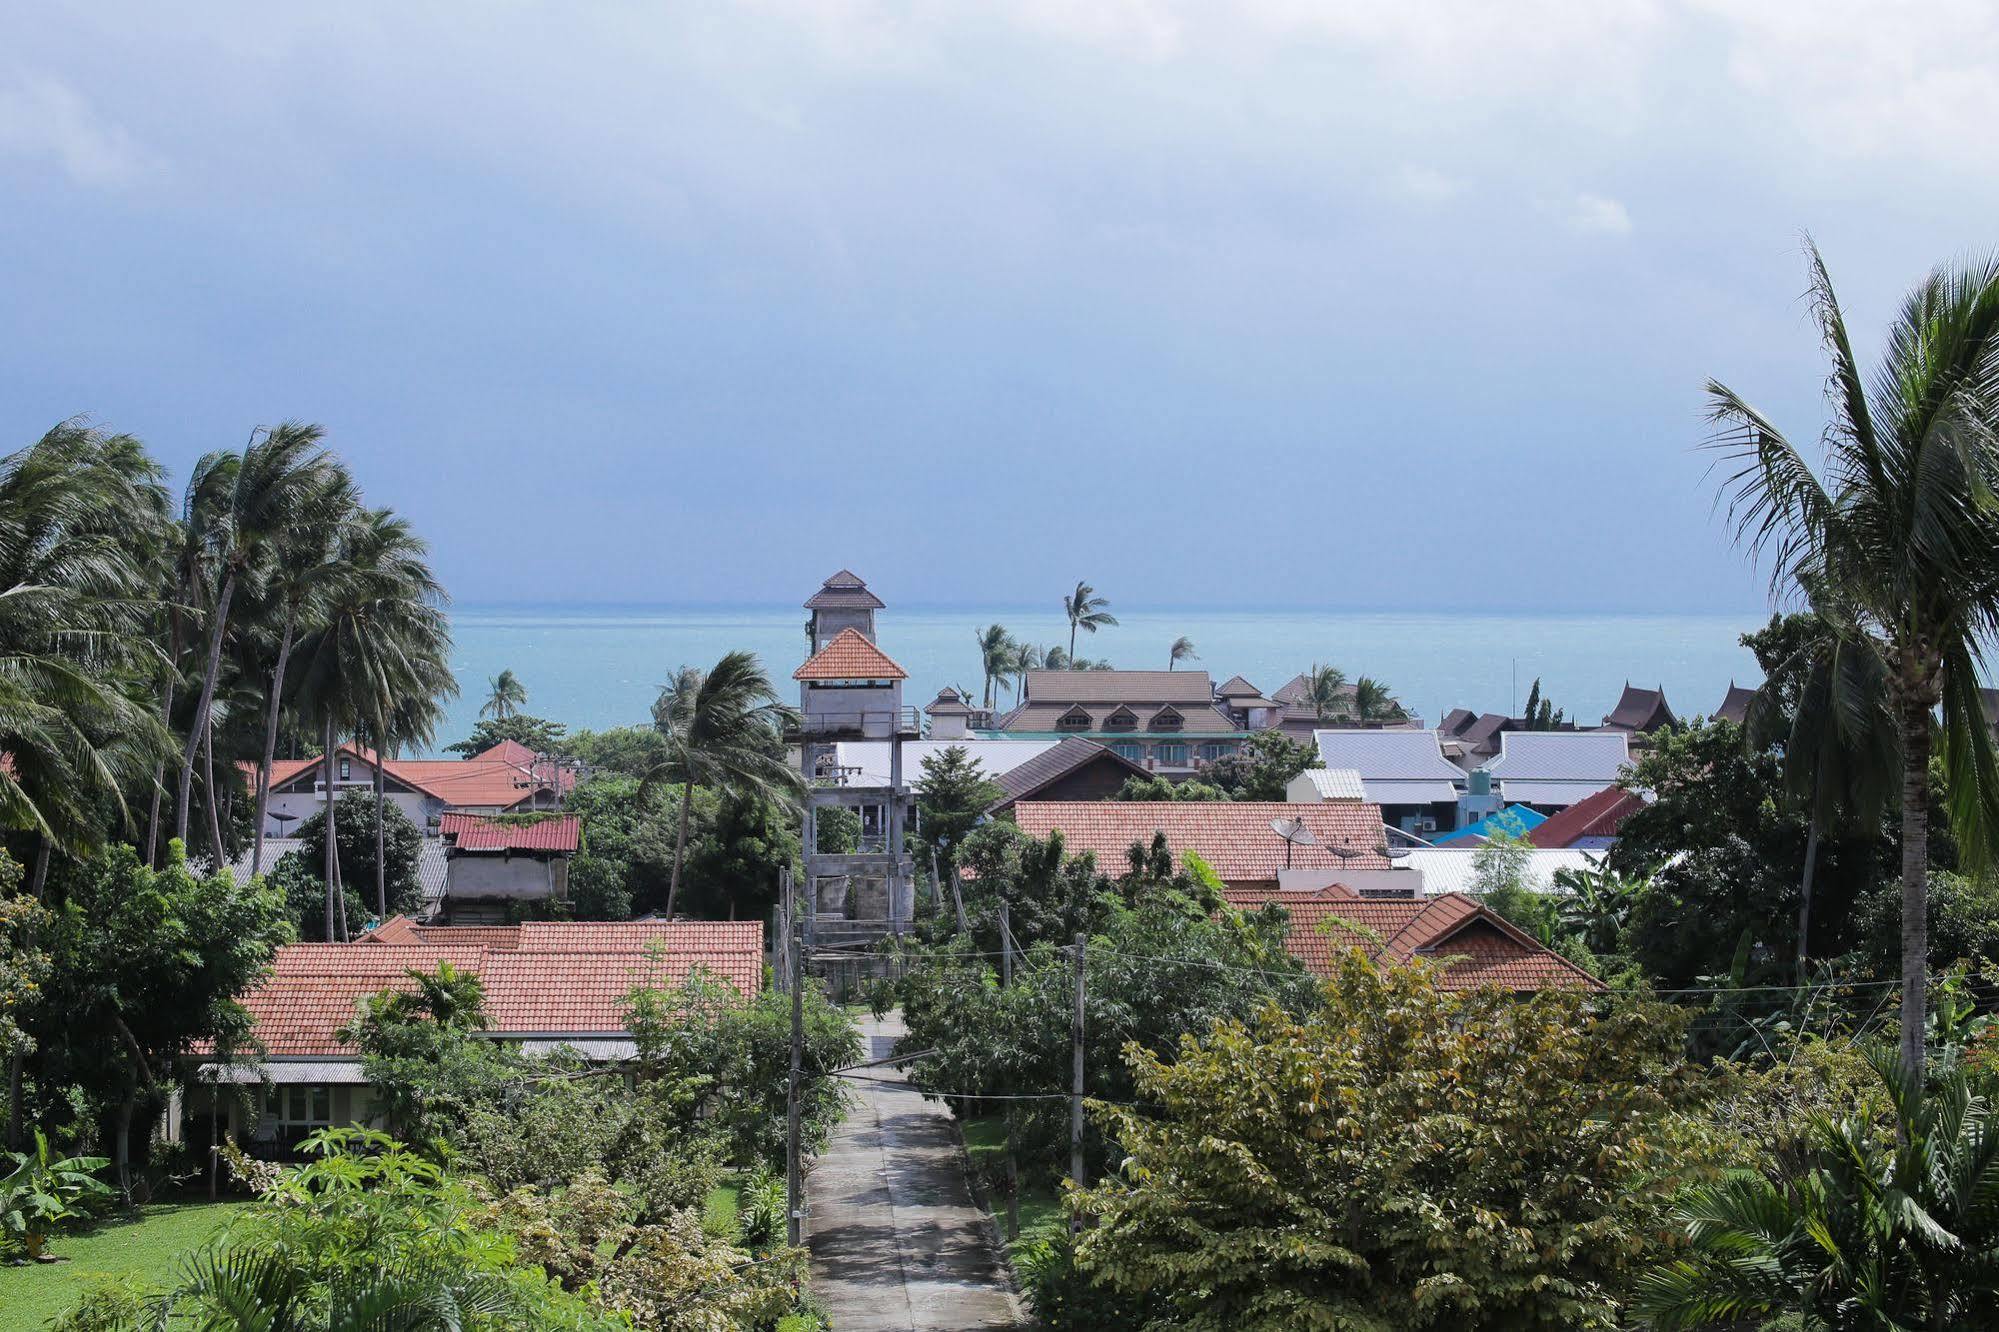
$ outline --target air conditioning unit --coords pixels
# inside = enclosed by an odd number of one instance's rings
[[[1413,831],[1422,834],[1432,834],[1438,830],[1438,823],[1435,817],[1422,817],[1416,820]]]

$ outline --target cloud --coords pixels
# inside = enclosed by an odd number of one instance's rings
[[[1625,205],[1617,200],[1588,192],[1579,192],[1573,198],[1555,206],[1552,210],[1570,230],[1587,235],[1628,235],[1633,229],[1632,220]]]
[[[1466,191],[1466,181],[1432,168],[1418,165],[1405,165],[1393,173],[1386,182],[1386,190],[1394,197],[1421,204],[1439,204],[1457,197]]]
[[[70,86],[52,78],[35,74],[0,90],[0,154],[54,159],[75,183],[100,188],[119,188],[132,185],[158,168],[158,161],[118,125],[102,119]]]

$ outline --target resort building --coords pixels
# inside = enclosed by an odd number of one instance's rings
[[[1379,966],[1403,965],[1422,958],[1443,968],[1438,984],[1445,990],[1462,991],[1491,986],[1523,994],[1552,989],[1601,991],[1604,985],[1477,901],[1456,893],[1413,900],[1366,898],[1336,886],[1312,893],[1231,890],[1225,895],[1230,906],[1254,911],[1275,900],[1289,915],[1286,949],[1320,977],[1331,977],[1338,954],[1360,948]]]
[[[1714,719],[1728,721],[1738,725],[1745,724],[1749,708],[1757,693],[1756,689],[1739,686],[1731,679],[1723,700],[1712,715]],[[1992,709],[1988,702],[1986,709],[1988,721],[1992,718]],[[1983,696],[1995,691],[1981,690],[1982,702]]]
[[[380,758],[373,750],[352,743],[339,745],[334,756],[335,798],[353,791],[373,792],[376,768],[381,769],[387,802],[395,805],[421,830],[435,834],[443,814],[450,811],[489,814],[511,813],[554,808],[575,782],[574,770],[509,739],[465,760]],[[324,809],[326,801],[326,763],[322,757],[274,761],[265,827],[266,835],[282,837],[304,819]],[[254,789],[257,764],[243,763],[245,776]]]
[[[1216,703],[1244,730],[1269,729],[1278,725],[1285,708],[1283,703],[1264,696],[1259,689],[1241,676],[1237,675],[1215,688]]]
[[[532,820],[502,820],[460,813],[446,813],[440,820],[440,838],[447,850],[445,891],[425,919],[440,924],[499,924],[520,905],[566,901],[567,897],[569,862],[580,846],[581,820],[576,814],[555,814]]]
[[[615,1064],[633,1057],[626,998],[634,988],[676,986],[698,971],[752,996],[761,985],[764,941],[760,922],[527,923],[509,926],[422,926],[397,916],[353,944],[292,944],[279,950],[267,979],[240,998],[251,1019],[253,1051],[232,1062],[197,1055],[187,1091],[174,1099],[165,1126],[168,1138],[204,1147],[230,1137],[263,1154],[282,1153],[316,1129],[353,1124],[385,1128],[358,1050],[338,1036],[366,997],[387,990],[414,990],[411,972],[432,973],[442,961],[480,978],[490,1027],[475,1035],[539,1054],[566,1047],[588,1060]]]
[[[1465,773],[1444,756],[1437,731],[1396,729],[1321,729],[1312,733],[1325,769],[1358,772],[1367,800],[1380,807],[1384,823],[1422,838],[1457,827],[1459,822],[1459,802],[1465,787]]]
[[[1501,737],[1501,753],[1482,766],[1503,805],[1526,804],[1546,813],[1564,809],[1620,782],[1630,766],[1629,737],[1626,732],[1612,730],[1587,732],[1504,732]]]
[[[954,748],[963,750],[987,778],[997,780],[1000,776],[1058,747],[1063,741],[1051,738],[994,738],[979,736],[945,740],[933,738],[904,740],[900,746],[908,782],[915,790],[922,790],[924,760],[937,757]],[[839,741],[824,752],[815,778],[826,781],[875,786],[890,786],[894,742],[881,740]]]
[[[1634,687],[1627,680],[1617,705],[1603,719],[1602,728],[1646,736],[1675,726],[1679,723],[1663,694],[1663,688],[1647,689]]]
[[[1332,879],[1413,893],[1421,888],[1412,878],[1383,880],[1383,875],[1399,875],[1387,853],[1378,808],[1366,802],[1328,802],[1317,804],[1234,802],[1036,801],[1015,803],[1012,814],[1021,830],[1039,839],[1059,830],[1070,855],[1093,854],[1099,868],[1112,875],[1123,873],[1130,847],[1150,845],[1156,833],[1164,836],[1177,864],[1188,851],[1200,856],[1228,887],[1277,887],[1293,881],[1319,887]]]
[[[1071,737],[1093,740],[1148,771],[1182,778],[1236,750],[1253,730],[1221,707],[1207,671],[1099,671],[1037,670],[1025,674],[1022,702],[995,722],[996,729],[1011,736],[1058,740]]]
[[[1620,827],[1629,816],[1645,807],[1646,801],[1640,794],[1621,787],[1608,787],[1572,805],[1547,819],[1527,833],[1527,842],[1538,848],[1559,848],[1603,852],[1615,845]]]

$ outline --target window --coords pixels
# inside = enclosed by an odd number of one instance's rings
[[[324,1085],[294,1085],[270,1088],[270,1114],[281,1126],[305,1128],[328,1127],[331,1121],[331,1087]]]
[[[1136,729],[1137,717],[1129,708],[1119,707],[1106,718],[1104,725],[1105,731],[1131,731]]]
[[[1117,742],[1110,746],[1111,750],[1119,756],[1132,762],[1139,763],[1143,762],[1144,746],[1133,742]]]
[[[1219,760],[1229,752],[1229,747],[1223,744],[1210,742],[1201,744],[1199,748],[1199,755],[1202,763],[1211,763]]]
[[[1172,707],[1167,707],[1161,709],[1151,720],[1150,729],[1154,731],[1162,731],[1177,732],[1183,729],[1184,721],[1182,714]]]
[[[1057,719],[1057,729],[1064,731],[1088,731],[1091,726],[1091,719],[1087,711],[1080,708],[1074,708]]]
[[[1189,748],[1186,744],[1175,742],[1158,744],[1153,747],[1153,757],[1160,766],[1185,766],[1188,761]]]
[[[338,760],[338,770],[339,780],[346,781],[350,779],[350,759],[343,756]]]

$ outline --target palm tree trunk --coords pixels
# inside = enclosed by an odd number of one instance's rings
[[[197,747],[207,724],[219,673],[219,665],[230,605],[235,588],[235,575],[233,570],[224,576],[214,615],[202,687],[182,758],[176,812],[176,835],[185,845],[190,811],[189,807]]]
[[[1932,706],[1924,690],[1905,688],[1901,699],[1903,759],[1902,860],[1902,955],[1900,1057],[1905,1071],[1920,1079],[1924,1066],[1928,937],[1927,906],[1929,767],[1932,742]]]
[[[220,827],[219,799],[216,787],[212,740],[212,726],[204,727],[203,740],[204,764],[205,771],[204,782],[207,797],[209,830],[216,871],[220,872],[226,869],[227,863]]]
[[[261,871],[261,860],[268,809],[271,770],[274,763],[282,693],[292,643],[294,627],[292,609],[288,606],[269,692],[266,727],[261,768],[258,775],[251,869],[253,875]]]
[[[171,714],[177,677],[182,634],[179,614],[176,610],[170,613],[170,644],[167,675],[162,687],[161,719],[164,726],[171,727]],[[145,847],[145,860],[150,867],[158,868],[158,834],[165,768],[163,760],[155,764]]]
[[[378,921],[386,921],[388,917],[386,897],[385,834],[384,820],[385,804],[384,752],[380,746],[380,736],[378,742],[374,772],[375,811],[377,822],[375,837],[375,865],[378,913]]]
[[[674,857],[669,884],[669,893],[666,905],[666,920],[672,921],[678,882],[681,872],[688,829],[693,784],[689,779],[683,786]]]
[[[324,746],[323,758],[325,795],[324,830],[325,841],[323,870],[326,888],[325,909],[326,941],[338,941],[335,926],[335,907],[337,888],[337,844],[335,820],[334,795],[337,768],[334,740],[334,724],[330,710],[325,719],[323,728]]]
[[[1816,791],[1809,826],[1802,880],[1796,951],[1797,982],[1801,987],[1807,983],[1808,943],[1813,886],[1821,833]]]
[[[1068,651],[1071,662],[1071,669],[1073,669],[1077,629],[1077,621],[1074,615],[1070,615],[1071,628]]]

